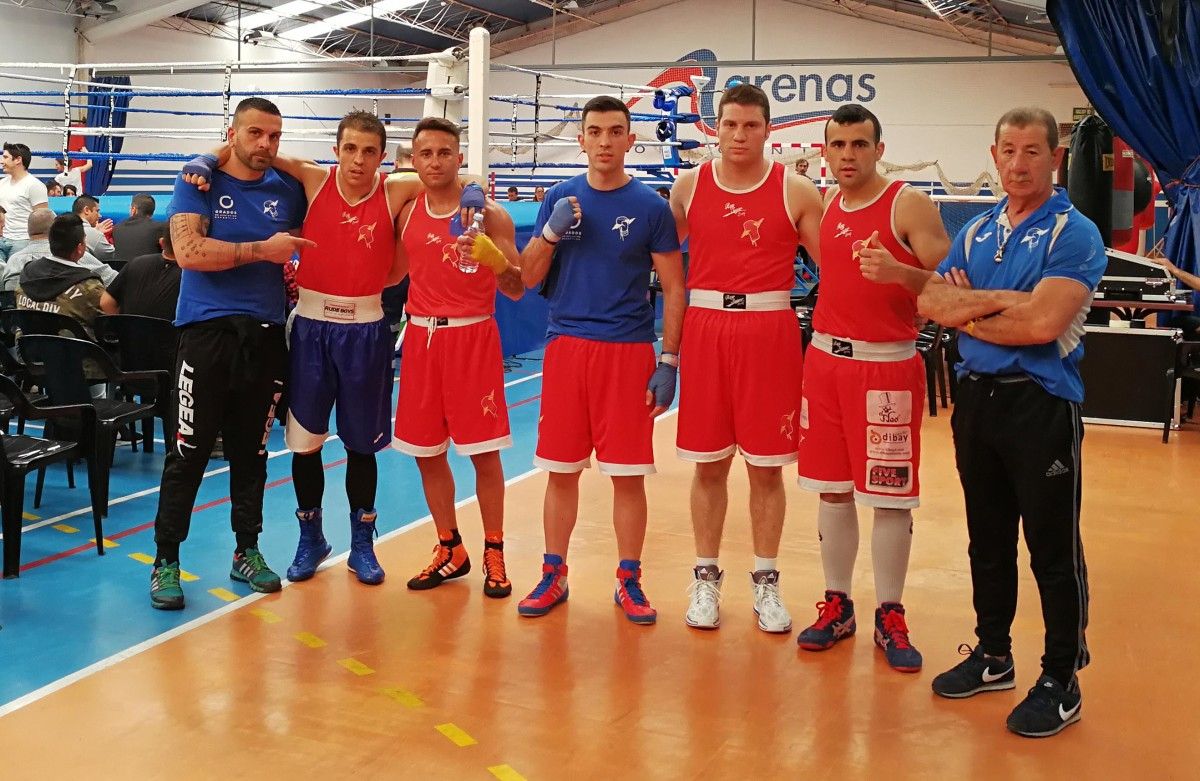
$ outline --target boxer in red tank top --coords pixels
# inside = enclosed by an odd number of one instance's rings
[[[408,582],[408,589],[425,590],[469,573],[471,564],[457,526],[454,479],[445,454],[452,439],[459,454],[470,456],[476,473],[476,488],[484,529],[484,593],[490,597],[503,598],[512,593],[503,558],[504,475],[499,451],[512,445],[504,390],[503,363],[499,332],[493,315],[497,290],[515,301],[523,295],[514,223],[506,210],[488,199],[484,207],[484,232],[504,258],[494,268],[470,262],[476,239],[472,230],[456,238],[451,233],[451,219],[459,214],[464,188],[458,172],[462,164],[458,127],[446,119],[426,118],[417,123],[412,141],[413,164],[426,191],[401,211],[398,258],[411,277],[408,302],[409,323],[404,338],[393,447],[416,458],[438,537],[432,563]]]
[[[815,258],[821,205],[814,183],[765,158],[765,144],[770,132],[769,101],[761,89],[744,83],[725,90],[717,113],[720,160],[683,173],[672,190],[671,201],[681,239],[690,236],[689,301],[683,324],[677,450],[679,457],[697,463],[691,501],[697,558],[686,624],[710,630],[719,626],[718,604],[723,575],[717,562],[725,514],[728,474],[735,451],[743,453],[750,483],[750,520],[754,531],[755,561],[751,577],[759,628],[768,632],[789,632],[792,620],[779,595],[777,557],[785,511],[782,466],[796,461],[802,360],[801,333],[790,303],[798,245],[803,244]]]
[[[922,667],[921,654],[911,645],[901,600],[911,544],[913,507],[919,502],[920,431],[925,392],[923,360],[915,351],[917,293],[950,247],[937,207],[925,193],[879,175],[877,166],[884,150],[878,118],[859,105],[841,106],[826,126],[826,159],[839,185],[828,192],[821,227],[820,289],[813,320],[814,336],[807,354],[800,416],[799,485],[820,493],[818,525],[826,587],[817,621],[799,634],[798,644],[806,650],[825,650],[856,631],[851,583],[859,536],[855,501],[874,508],[872,546],[876,593],[875,640],[894,669],[914,673]]]

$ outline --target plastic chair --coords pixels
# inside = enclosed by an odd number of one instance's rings
[[[77,442],[0,433],[0,444],[3,450],[3,463],[0,467],[0,495],[2,499],[1,517],[4,537],[3,578],[14,578],[19,576],[25,477],[32,469],[42,471],[49,463],[83,458],[88,466],[90,497],[98,555],[104,555],[102,519],[102,479],[98,473],[100,461],[95,447],[95,409],[89,404],[80,404],[40,407],[34,406],[11,378],[0,374],[0,394],[21,414],[28,418],[61,421],[75,421],[83,435]]]
[[[118,364],[123,371],[166,371],[170,377],[174,374],[179,335],[178,329],[169,321],[140,315],[119,314],[98,316],[94,326],[98,342],[108,351],[116,354]],[[146,401],[155,401],[157,389],[155,383],[141,383],[135,388],[127,386],[126,390],[135,392]],[[165,440],[169,442],[173,433],[173,421],[169,413],[169,404],[164,403],[161,408]],[[143,420],[142,435],[144,452],[153,452],[153,426]]]
[[[7,331],[18,337],[30,334],[40,334],[66,336],[91,341],[92,337],[78,320],[63,314],[24,309],[3,310],[0,318],[4,319]]]
[[[24,335],[18,343],[20,353],[30,367],[41,366],[43,372],[41,378],[52,405],[89,404],[95,408],[95,434],[103,488],[104,512],[107,516],[109,474],[119,429],[137,421],[160,417],[169,397],[169,374],[164,371],[140,371],[124,372],[118,369],[108,354],[94,342],[57,336]],[[155,382],[154,402],[137,403],[115,399],[92,399],[89,387],[97,381],[89,376],[93,372],[105,382],[133,389]]]

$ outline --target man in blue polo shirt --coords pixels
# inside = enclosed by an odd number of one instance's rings
[[[522,254],[522,280],[529,288],[544,282],[550,310],[537,450],[534,464],[550,472],[543,511],[546,543],[542,580],[517,607],[521,616],[542,616],[568,598],[566,552],[577,516],[579,476],[595,451],[600,471],[613,479],[613,517],[619,557],[615,601],[631,622],[650,624],[657,618],[641,586],[641,553],[648,518],[643,476],[653,473],[653,419],[673,402],[684,306],[682,263],[673,217],[667,201],[624,171],[624,157],[636,139],[629,131],[629,111],[621,100],[601,95],[584,105],[579,142],[588,159],[588,172],[552,187],[543,201],[532,238]],[[647,298],[651,269],[657,270],[664,292],[663,352],[656,368],[654,314]]]
[[[998,121],[992,154],[1007,198],[959,232],[947,257],[919,296],[920,312],[938,322],[960,329],[961,384],[952,421],[957,463],[965,499],[978,645],[955,667],[933,679],[934,692],[949,699],[1016,687],[1010,631],[1017,604],[1017,539],[1022,522],[1040,597],[1046,633],[1041,676],[1006,721],[1010,731],[1033,738],[1055,734],[1081,717],[1081,696],[1076,673],[1091,660],[1084,636],[1088,614],[1087,576],[1080,535],[1082,404],[1084,390],[1077,365],[1083,353],[1084,320],[1106,263],[1105,249],[1096,226],[1072,206],[1065,192],[1051,184],[1062,155],[1054,116],[1041,109],[1023,108],[1010,111]]]
[[[249,98],[239,103],[227,139],[234,153],[203,190],[183,181],[187,166],[177,180],[168,214],[172,241],[182,274],[175,325],[181,328],[176,369],[177,430],[165,459],[155,531],[157,553],[151,579],[151,604],[157,609],[182,609],[185,600],[180,585],[179,548],[187,536],[196,495],[218,433],[222,435],[230,470],[231,524],[237,540],[230,576],[260,593],[280,590],[280,578],[270,570],[258,549],[266,471],[266,444],[286,375],[287,357],[284,336],[286,299],[282,267],[301,247],[315,244],[288,234],[302,225],[306,208],[305,193],[298,182],[273,170],[271,165],[277,151],[283,123],[277,106],[262,98]]]

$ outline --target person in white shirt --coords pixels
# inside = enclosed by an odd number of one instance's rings
[[[54,181],[64,188],[68,185],[75,186],[77,194],[83,191],[83,174],[90,170],[93,166],[93,161],[89,159],[83,165],[76,167],[68,167],[70,161],[56,160],[56,167],[58,174],[54,177]]]
[[[31,160],[30,148],[23,144],[5,144],[0,156],[0,166],[5,174],[0,180],[0,206],[6,213],[6,219],[0,239],[0,263],[6,262],[11,255],[29,243],[27,228],[28,218],[34,209],[48,206],[47,190],[38,178],[29,174],[28,170]]]
[[[116,251],[114,247],[105,236],[112,231],[114,223],[111,219],[101,220],[100,203],[96,198],[88,195],[79,195],[73,203],[72,211],[84,221],[85,241],[88,253],[103,261],[113,258]]]

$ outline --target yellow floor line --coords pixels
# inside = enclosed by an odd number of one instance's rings
[[[217,588],[209,589],[207,592],[218,598],[227,602],[237,601],[240,597],[236,594],[226,589],[217,587]]]
[[[435,729],[441,733],[458,747],[465,747],[477,744],[477,741],[463,730],[452,723],[447,723],[435,726]]]
[[[24,520],[36,521],[41,519],[42,517],[29,512],[23,512],[22,516]]]
[[[51,527],[61,532],[70,534],[73,533],[78,533],[79,529],[75,527],[71,526],[67,524],[56,524]]]
[[[522,775],[508,765],[489,766],[488,771],[501,781],[527,781]]]
[[[253,608],[250,612],[261,619],[266,623],[271,624],[278,623],[284,620],[280,616],[265,608]]]
[[[327,644],[324,640],[308,632],[301,632],[294,635],[294,638],[303,644],[310,648],[318,648],[323,647]]]
[[[141,563],[149,565],[153,565],[154,559],[152,556],[138,552],[128,554],[130,558]]]
[[[386,688],[382,690],[385,695],[408,708],[419,708],[424,706],[423,701],[414,693],[398,688]]]
[[[375,672],[373,669],[353,658],[346,658],[338,661],[338,664],[355,674],[361,676],[369,675]]]
[[[193,582],[199,580],[199,576],[185,570],[180,569],[180,579],[185,582]]]
[[[102,544],[105,549],[119,547],[119,544],[113,541],[103,537]],[[96,542],[95,538],[91,538],[89,541],[93,543]]]

